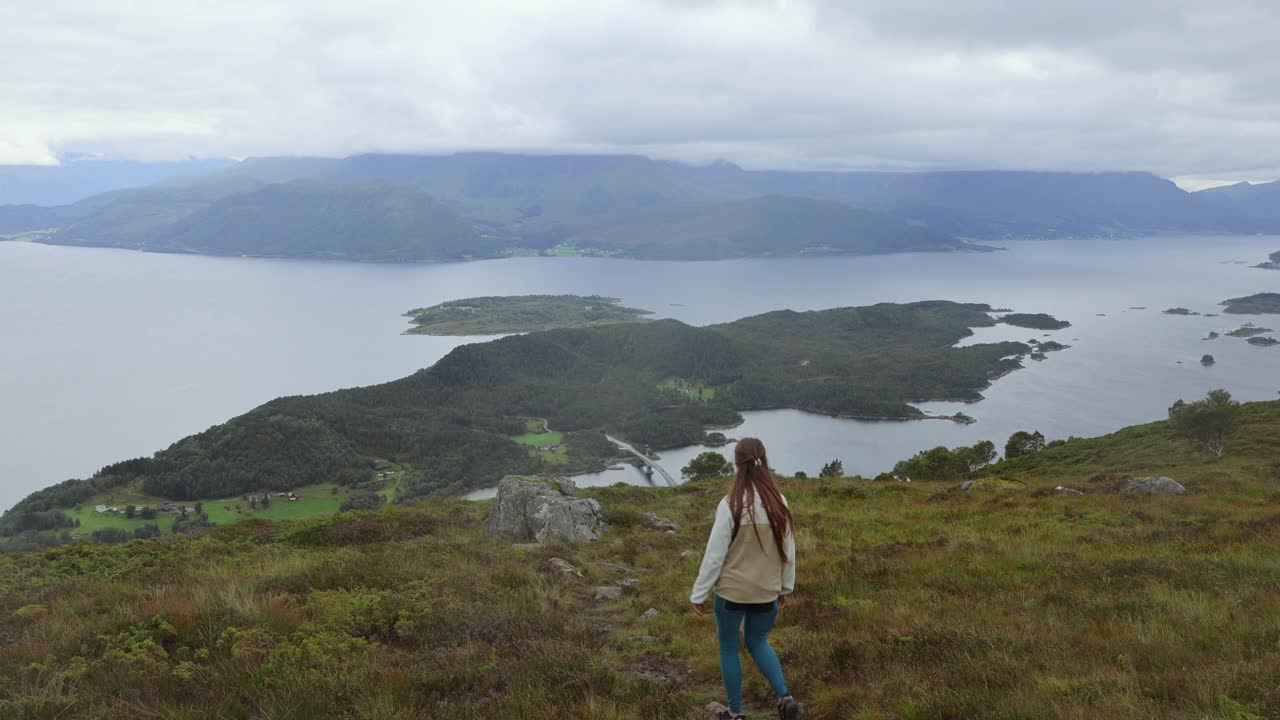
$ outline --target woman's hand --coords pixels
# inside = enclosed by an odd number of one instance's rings
[[[705,616],[705,612],[704,603],[691,603],[692,610],[696,615],[700,616]]]
[[[788,595],[780,595],[777,600],[778,611],[780,611],[786,608],[788,604]]]

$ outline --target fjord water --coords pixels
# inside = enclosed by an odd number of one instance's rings
[[[1249,268],[1280,247],[1280,238],[1235,236],[1017,242],[996,253],[774,258],[685,263],[569,258],[529,258],[433,265],[385,265],[171,255],[0,242],[0,509],[32,491],[71,477],[86,477],[108,462],[145,455],[278,396],[319,392],[392,380],[433,363],[457,344],[484,339],[401,335],[406,309],[469,296],[538,293],[604,294],[691,324],[717,323],[781,308],[800,310],[931,299],[980,302],[1027,312],[1047,312],[1072,322],[1073,327],[1049,333],[1003,326],[979,329],[965,343],[1004,339],[1051,339],[1073,346],[997,380],[979,404],[920,403],[926,412],[948,414],[961,410],[980,421],[967,427],[947,421],[875,422],[840,420],[791,411],[755,412],[729,434],[764,437],[776,468],[814,472],[827,460],[839,457],[849,473],[873,474],[922,449],[991,439],[999,445],[1016,429],[1038,429],[1050,438],[1097,435],[1162,417],[1171,402],[1223,386],[1242,400],[1274,399],[1280,389],[1280,348],[1258,348],[1236,338],[1203,339],[1211,330],[1222,333],[1250,320],[1280,330],[1280,316],[1170,316],[1159,311],[1175,305],[1214,314],[1224,298],[1280,289],[1280,272]],[[645,480],[629,468],[582,478],[587,484]],[[660,462],[675,474],[701,447],[663,452]],[[1206,369],[1198,360],[1213,353],[1218,363]]]

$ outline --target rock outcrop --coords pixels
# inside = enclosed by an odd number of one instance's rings
[[[1136,478],[1129,481],[1121,488],[1121,492],[1135,494],[1151,494],[1180,495],[1185,493],[1185,487],[1171,478],[1163,476]]]
[[[646,512],[643,516],[644,521],[647,526],[652,528],[662,530],[671,533],[675,533],[681,531],[681,525],[670,520],[659,516],[651,512]]]
[[[576,486],[572,481],[561,478],[543,480],[513,477],[505,477],[500,483],[495,501],[487,521],[487,533],[515,542],[532,540],[542,543],[577,544],[599,540],[604,524],[602,508],[596,500],[576,497]]]

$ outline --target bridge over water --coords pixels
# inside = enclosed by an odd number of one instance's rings
[[[665,479],[669,486],[675,487],[679,484],[676,481],[666,470],[629,444],[606,434],[607,439],[619,447],[640,459],[644,466],[659,473]]]

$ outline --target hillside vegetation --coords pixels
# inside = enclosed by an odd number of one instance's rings
[[[517,548],[484,535],[487,502],[448,501],[294,522],[251,520],[178,538],[114,545],[76,545],[0,560],[0,718],[344,718],[488,720],[493,717],[694,720],[707,700],[721,699],[713,625],[687,611],[687,598],[725,478],[666,489],[623,487],[590,490],[612,521],[600,542],[586,546]],[[772,636],[792,688],[815,720],[1063,718],[1069,720],[1267,720],[1280,715],[1280,402],[1245,404],[1240,429],[1221,462],[1157,423],[1090,440],[1077,440],[990,469],[1010,482],[959,492],[938,484],[877,482],[856,479],[780,480],[795,514],[799,569],[796,595]],[[1112,493],[1098,475],[1169,474],[1187,485],[1184,496],[1132,496]],[[768,717],[768,687],[753,671],[747,673],[746,698],[758,717]],[[594,601],[594,587],[634,579],[618,600]],[[646,510],[683,524],[675,535],[644,526]],[[585,576],[566,575],[548,561],[566,559]],[[1062,480],[1086,489],[1085,496],[1055,493]]]

